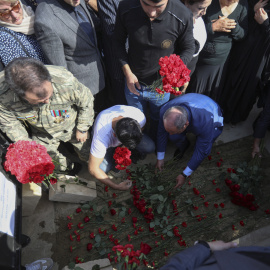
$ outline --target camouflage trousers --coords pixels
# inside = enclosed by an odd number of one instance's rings
[[[47,134],[40,133],[34,134],[33,133],[32,140],[34,140],[38,143],[45,146],[47,149],[48,154],[51,156],[55,165],[55,170],[58,171],[64,171],[68,169],[70,169],[71,163],[71,161],[57,150],[59,146],[61,141],[66,142],[68,142],[72,144],[76,153],[78,154],[79,158],[83,161],[88,162],[90,152],[91,140],[87,139],[84,143],[80,142],[77,141],[76,136],[76,131],[75,131],[70,134],[65,134],[59,138],[54,138]]]

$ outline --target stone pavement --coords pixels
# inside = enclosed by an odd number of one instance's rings
[[[73,212],[77,208],[77,204],[54,202],[49,201],[48,194],[43,192],[42,196],[33,214],[27,217],[23,217],[22,229],[23,233],[31,237],[31,243],[22,250],[22,265],[29,263],[40,258],[48,257],[52,257],[53,252],[52,247],[56,240],[56,230],[55,217],[60,215],[64,216]],[[218,139],[217,144],[227,143],[247,136],[252,134],[252,123],[257,116],[260,110],[254,108],[250,114],[249,118],[245,121],[233,127],[230,125],[225,125],[223,133]],[[270,246],[270,225],[260,229],[242,237],[237,240],[241,246],[255,245],[264,246]],[[88,173],[86,164],[83,168],[79,175],[80,177],[88,179],[93,179]],[[143,163],[154,163],[156,159],[155,155],[151,153]],[[165,157],[169,159],[173,156],[174,149],[170,144]],[[268,132],[265,142],[266,147],[269,153],[270,151],[270,133]],[[58,270],[58,265],[56,261],[53,270]],[[56,213],[56,211],[60,211],[61,213]]]

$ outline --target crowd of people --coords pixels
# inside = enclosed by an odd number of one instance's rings
[[[254,124],[254,145],[252,155],[260,155],[259,142],[265,135],[270,123],[269,107],[270,103],[269,85],[270,69],[270,27],[268,15],[270,11],[269,0],[90,0],[0,0],[0,85],[0,130],[12,143],[21,140],[34,140],[46,146],[53,159],[58,161],[58,170],[76,173],[79,169],[78,163],[72,163],[58,151],[60,142],[71,143],[80,159],[88,163],[89,172],[97,179],[114,189],[127,190],[133,185],[128,179],[117,185],[107,174],[111,171],[118,172],[115,168],[113,157],[115,147],[122,145],[131,149],[134,162],[153,152],[157,154],[156,169],[163,170],[167,140],[171,140],[176,145],[175,158],[181,159],[190,143],[186,137],[186,133],[193,133],[196,137],[194,152],[186,167],[176,178],[176,188],[180,187],[211,151],[212,145],[222,131],[224,122],[235,124],[246,119],[259,96],[258,106],[264,108]],[[191,80],[181,88],[185,94],[175,99],[167,92],[162,98],[149,87],[160,78],[159,58],[177,54],[191,71]]]

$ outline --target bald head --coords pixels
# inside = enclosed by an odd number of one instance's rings
[[[170,108],[164,113],[163,120],[165,130],[171,135],[175,134],[179,134],[183,132],[187,127],[189,125],[188,116],[186,109],[180,106],[175,106]]]

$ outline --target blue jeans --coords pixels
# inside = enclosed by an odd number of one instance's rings
[[[145,114],[146,114],[147,106],[149,102],[150,112],[150,116],[152,120],[157,121],[159,120],[159,115],[160,107],[168,101],[170,97],[169,93],[164,94],[163,98],[158,95],[155,91],[151,91],[151,89],[146,86],[140,83],[141,89],[136,89],[140,94],[140,96],[134,95],[136,94],[131,93],[127,86],[127,84],[125,81],[125,94],[128,105],[131,106],[135,107],[139,109]]]
[[[107,173],[111,170],[117,171],[119,170],[115,169],[115,165],[116,165],[113,157],[116,147],[111,147],[107,149],[104,159],[100,165],[100,169]],[[154,152],[155,150],[155,145],[153,141],[146,135],[144,134],[140,143],[138,144],[136,148],[139,152],[148,154]]]

